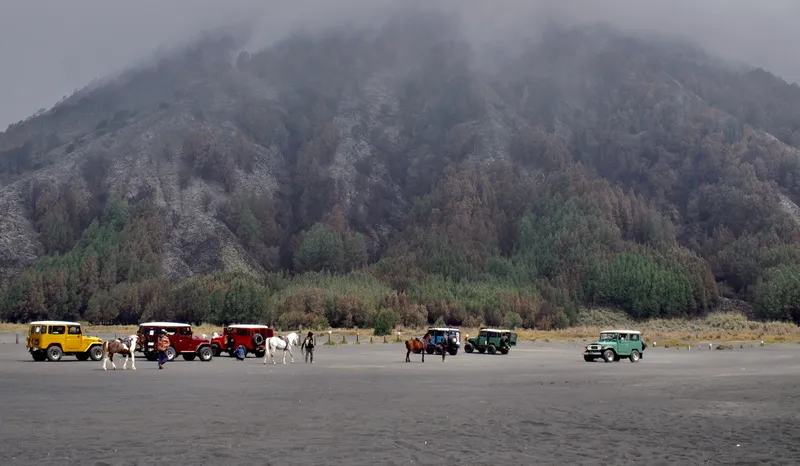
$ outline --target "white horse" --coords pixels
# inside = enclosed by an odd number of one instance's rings
[[[286,364],[286,351],[288,351],[291,358],[291,363],[294,363],[292,350],[292,346],[297,346],[299,339],[299,334],[293,332],[285,336],[274,336],[266,340],[266,353],[264,357],[263,363],[267,364],[267,357],[271,358],[273,364],[275,364],[274,355],[274,351],[279,350],[283,350],[283,364]]]
[[[135,353],[138,337],[136,334],[132,334],[127,336],[127,337],[104,341],[102,346],[103,352],[103,362],[102,369],[107,371],[106,362],[110,360],[113,369],[116,370],[116,366],[113,360],[114,354],[118,353],[125,357],[122,369],[126,371],[129,357],[132,364],[132,369],[136,371],[135,362]]]

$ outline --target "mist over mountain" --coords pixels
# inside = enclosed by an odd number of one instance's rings
[[[694,316],[734,306],[760,318],[797,320],[800,197],[800,88],[764,70],[729,62],[689,43],[583,21],[579,11],[557,23],[558,13],[540,14],[534,34],[524,31],[525,21],[474,7],[450,16],[438,8],[399,8],[386,3],[355,16],[341,12],[305,22],[306,29],[272,32],[261,23],[217,29],[131,69],[81,89],[52,108],[0,132],[0,266],[2,317],[11,320],[51,317],[122,323],[154,318],[220,322],[263,320],[282,327],[371,326],[379,320],[410,325],[436,322],[554,328],[574,323],[582,306],[616,306],[636,318]]]
[[[204,31],[220,27],[253,28],[256,32],[249,46],[251,52],[271,45],[296,28],[315,30],[325,26],[349,24],[375,26],[401,8],[426,8],[458,15],[471,42],[502,42],[507,45],[519,42],[519,38],[537,36],[539,24],[554,20],[567,25],[605,22],[628,31],[686,38],[699,44],[715,55],[749,65],[760,66],[790,81],[800,80],[800,65],[791,59],[795,42],[795,19],[800,13],[800,5],[791,0],[775,0],[765,3],[746,0],[648,0],[640,1],[620,0],[555,2],[546,0],[507,0],[500,6],[475,0],[441,0],[436,2],[376,0],[345,0],[334,2],[303,0],[288,3],[268,0],[242,0],[235,2],[219,2],[211,0],[177,0],[169,2],[110,2],[103,0],[82,0],[68,3],[57,0],[43,0],[37,3],[21,2],[5,5],[0,20],[0,61],[8,71],[0,77],[0,129],[27,117],[40,108],[48,109],[57,101],[94,80],[122,71],[135,63],[146,62],[158,48],[166,50],[191,44]]]

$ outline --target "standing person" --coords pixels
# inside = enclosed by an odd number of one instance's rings
[[[447,353],[447,351],[449,344],[449,332],[445,332],[442,337],[440,345],[441,349],[440,348],[442,358],[442,362],[445,362],[445,358]]]
[[[166,353],[167,348],[170,346],[170,342],[168,338],[165,330],[161,330],[159,334],[159,338],[157,342],[158,360],[158,368],[163,370],[163,365],[168,361],[168,357]]]
[[[305,362],[308,363],[309,361],[309,356],[310,354],[311,363],[314,364],[313,357],[314,345],[313,332],[309,331],[307,336],[301,345],[301,351],[305,348]]]

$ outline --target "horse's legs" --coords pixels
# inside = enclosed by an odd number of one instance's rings
[[[287,346],[290,356],[292,365],[294,363],[293,354],[292,350],[291,345],[289,345]]]
[[[135,363],[135,346],[130,352],[131,363],[132,365],[132,370],[136,370]]]
[[[108,353],[109,352],[105,351],[103,353],[103,361],[102,368],[105,372],[107,370],[106,363],[106,362],[108,359]]]
[[[118,369],[117,368],[113,359],[114,357],[114,353],[110,353],[110,361],[114,370]]]
[[[426,351],[426,348],[423,347],[421,350],[422,359],[422,363],[424,363],[424,359]]]
[[[128,369],[127,368],[128,358],[128,354],[125,354],[124,357],[124,362],[122,368],[124,370]]]
[[[270,343],[267,341],[265,345],[265,353],[263,361],[263,365],[267,363],[267,357],[271,355],[270,348]]]

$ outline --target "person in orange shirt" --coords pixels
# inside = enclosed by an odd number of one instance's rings
[[[164,364],[168,361],[168,357],[166,351],[170,344],[167,334],[165,330],[161,330],[157,344],[158,358],[158,368],[163,369]]]

